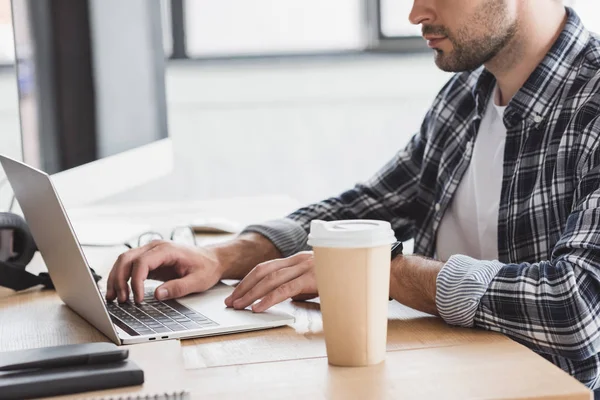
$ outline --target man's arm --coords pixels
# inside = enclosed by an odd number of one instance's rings
[[[435,315],[439,315],[449,324],[467,327],[476,327],[500,332],[540,353],[587,385],[593,387],[597,379],[596,370],[600,348],[600,230],[597,222],[600,218],[600,190],[595,190],[582,205],[595,204],[592,208],[574,212],[569,218],[565,234],[555,248],[552,260],[535,263],[505,264],[495,261],[484,261],[458,255],[452,257],[445,263],[416,256],[399,256],[392,262],[390,286],[390,296],[409,307]]]
[[[282,255],[272,242],[260,234],[250,232],[241,235],[233,241],[223,245],[218,245],[213,247],[222,268],[222,279],[243,279],[255,266],[266,261],[281,258]]]
[[[447,323],[465,327],[476,327],[500,332],[536,351],[589,386],[597,386],[600,345],[600,146],[590,139],[588,155],[574,166],[577,182],[572,209],[560,238],[554,248],[550,259],[529,263],[507,264],[496,261],[477,260],[466,256],[454,255],[445,263],[409,256],[399,257],[392,263],[391,297],[416,309],[441,316]],[[597,138],[600,131],[600,116],[588,128],[592,133],[582,133],[583,137]]]
[[[565,364],[589,359],[600,352],[600,151],[596,144],[590,143],[590,155],[577,166],[578,184],[576,188],[572,209],[561,236],[553,250],[551,259],[532,263],[506,264],[496,261],[483,261],[460,255],[450,257],[438,274],[437,283],[436,303],[439,314],[447,323],[468,327],[479,327],[503,333],[537,351],[546,355],[566,359]],[[595,130],[600,131],[600,119]]]
[[[405,305],[417,310],[434,315],[439,315],[436,306],[436,282],[437,276],[444,264],[438,261],[415,255],[402,255],[394,259],[391,265],[390,288],[390,297]]]

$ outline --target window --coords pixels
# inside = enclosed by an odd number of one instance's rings
[[[417,37],[421,36],[421,30],[420,26],[411,24],[408,19],[413,3],[412,1],[402,0],[380,0],[381,26],[381,35],[385,37]]]
[[[12,64],[14,61],[14,50],[13,35],[11,15],[11,5],[10,0],[0,0],[0,64]]]
[[[191,58],[217,56],[271,54],[357,50],[364,48],[362,34],[363,0],[185,0],[184,5],[187,55]]]

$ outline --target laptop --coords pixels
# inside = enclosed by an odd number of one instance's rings
[[[177,339],[218,335],[277,327],[294,323],[294,316],[273,309],[263,313],[254,313],[249,310],[235,310],[224,307],[224,299],[232,293],[233,288],[221,283],[203,293],[190,295],[177,300],[158,301],[153,298],[154,286],[146,287],[145,300],[138,305],[131,301],[121,304],[115,302],[107,303],[93,278],[87,261],[65,210],[49,175],[18,161],[0,155],[0,161],[9,180],[59,296],[66,305],[117,344],[132,344],[158,340]]]

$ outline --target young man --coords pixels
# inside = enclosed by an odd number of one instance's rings
[[[220,278],[244,278],[225,304],[240,309],[252,305],[257,313],[290,297],[300,300],[318,296],[311,252],[305,252],[308,226],[312,219],[378,219],[391,221],[399,240],[415,238],[415,256],[396,257],[392,263],[391,294],[394,299],[418,310],[441,316],[449,324],[499,331],[539,353],[591,388],[600,387],[600,84],[600,42],[584,28],[576,14],[556,0],[415,0],[409,20],[422,26],[423,35],[434,52],[436,64],[443,70],[458,72],[441,91],[426,116],[419,132],[374,178],[334,198],[303,208],[285,219],[249,227],[234,242],[210,248],[190,249],[159,241],[121,255],[108,278],[108,300],[125,300],[129,294],[128,279],[138,302],[143,296],[143,281],[148,277],[168,281],[155,291],[159,300],[210,289]]]

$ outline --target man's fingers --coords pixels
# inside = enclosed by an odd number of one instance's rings
[[[302,302],[316,298],[319,295],[316,293],[309,293],[305,294],[301,293],[292,297],[292,300],[295,301]]]
[[[233,307],[234,302],[242,297],[267,275],[279,269],[291,266],[295,263],[294,257],[272,260],[258,265],[242,280],[229,297],[225,300],[225,304],[229,307]]]
[[[113,274],[111,285],[116,293],[116,296],[119,302],[123,303],[129,298],[129,288],[127,283],[131,272],[133,258],[137,255],[128,252],[120,255],[114,268],[113,269]]]
[[[122,253],[118,258],[110,272],[107,281],[107,288],[106,297],[107,301],[113,301],[116,297],[121,302],[125,302],[129,296],[129,289],[127,282],[130,277],[132,266],[132,262],[140,255],[157,245],[159,243],[152,242],[142,247]]]
[[[304,274],[297,278],[283,284],[272,291],[268,294],[259,302],[252,306],[252,312],[262,312],[273,306],[299,294],[303,292],[305,288],[309,284],[308,279],[308,275]]]
[[[202,278],[194,274],[190,274],[182,278],[176,279],[166,282],[155,289],[155,298],[158,300],[164,300],[183,297],[193,292],[197,291],[196,288],[197,284]]]
[[[114,272],[116,265],[117,264],[115,264],[109,273],[109,275],[107,279],[106,298],[107,301],[110,302],[114,301],[116,297],[116,292],[113,286]]]
[[[131,275],[131,287],[133,291],[134,297],[134,301],[139,304],[143,301],[144,295],[144,282],[148,275],[149,270],[146,264],[143,264],[138,261],[136,263],[134,260]]]
[[[257,300],[263,297],[278,287],[301,276],[306,270],[308,266],[304,262],[303,264],[290,266],[273,271],[268,274],[241,297],[233,301],[233,307],[237,309],[243,309],[252,304]]]
[[[132,262],[131,275],[131,284],[134,294],[134,298],[136,302],[141,303],[144,297],[144,284],[149,272],[162,266],[175,264],[178,257],[178,249],[161,243],[154,246],[139,256]]]
[[[165,282],[169,280],[175,279],[179,277],[175,269],[169,266],[161,266],[153,270],[148,272],[147,279],[151,279]]]
[[[123,267],[123,265],[127,263],[130,258],[130,251],[120,254],[112,268],[107,279],[107,286],[106,297],[107,301],[114,301],[117,297],[116,279],[117,271]]]

